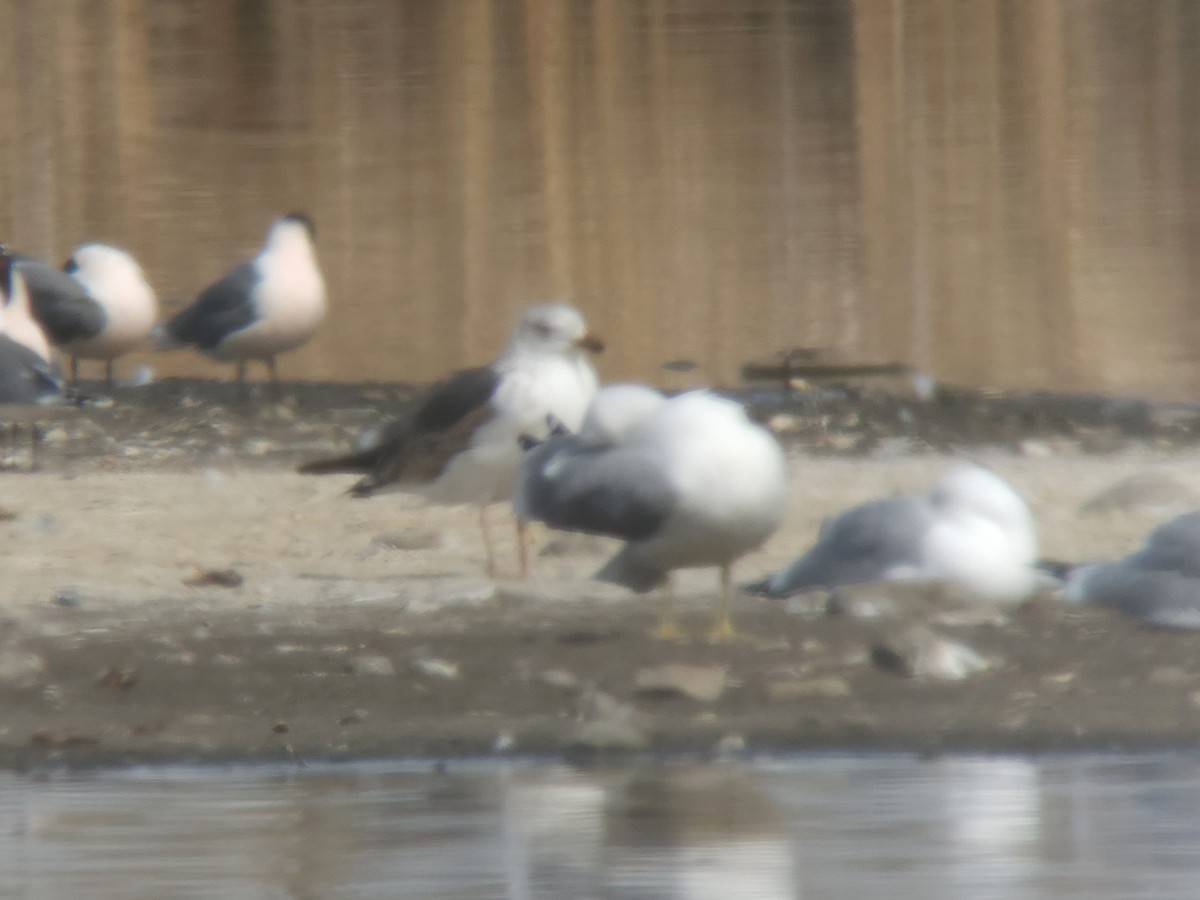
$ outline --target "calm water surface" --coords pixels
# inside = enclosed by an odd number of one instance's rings
[[[1200,894],[1200,756],[1130,756],[915,759],[910,756],[810,758],[725,766],[658,766],[596,774],[548,764],[461,764],[437,775],[425,764],[303,768],[168,769],[0,778],[0,896],[29,898],[257,898],[261,897],[564,898],[838,898],[858,896],[930,898],[1194,898]]]

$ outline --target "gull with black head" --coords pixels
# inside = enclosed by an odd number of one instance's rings
[[[306,214],[294,212],[277,219],[271,226],[262,249],[252,260],[244,262],[202,291],[195,301],[159,327],[159,350],[192,346],[216,360],[237,362],[237,382],[244,381],[248,362],[259,359],[267,365],[272,382],[278,383],[276,357],[305,343],[314,333],[326,313],[326,286],[316,258],[314,224]]]

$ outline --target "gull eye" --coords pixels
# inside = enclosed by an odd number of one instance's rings
[[[532,329],[534,333],[542,337],[550,337],[554,331],[546,322],[536,321],[532,322]]]

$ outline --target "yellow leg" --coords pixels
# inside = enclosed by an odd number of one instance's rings
[[[674,584],[673,578],[669,574],[664,591],[663,611],[658,626],[651,634],[655,639],[667,641],[682,641],[685,637],[678,625]]]
[[[720,569],[721,590],[719,611],[717,619],[708,635],[710,642],[721,642],[734,640],[738,635],[733,626],[731,617],[732,595],[732,584],[730,567],[726,565]]]

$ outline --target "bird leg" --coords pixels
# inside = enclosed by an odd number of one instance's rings
[[[486,557],[486,571],[489,578],[496,578],[496,560],[488,528],[486,514],[487,506],[479,506],[479,524],[484,546]]]
[[[71,356],[70,361],[70,382],[72,386],[77,386],[79,379],[79,359],[75,356]]]
[[[685,636],[678,626],[674,578],[668,574],[664,590],[663,610],[658,626],[652,633],[652,637],[659,640],[670,641],[682,641]]]
[[[718,617],[708,635],[709,642],[723,642],[735,639],[737,635],[731,621],[732,590],[731,571],[729,565],[722,565],[720,570],[721,593]]]
[[[519,516],[515,518],[518,561],[519,570],[517,576],[521,579],[527,579],[529,574],[527,539],[528,535],[527,528],[528,523]]]
[[[105,371],[106,389],[110,391],[112,390],[114,382],[114,363],[112,359],[108,359],[105,364]]]

